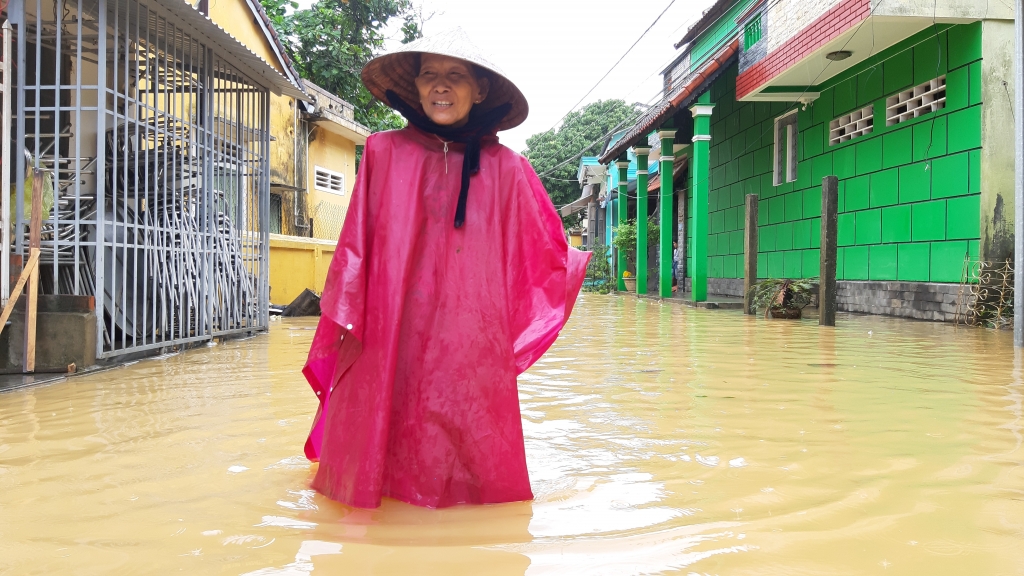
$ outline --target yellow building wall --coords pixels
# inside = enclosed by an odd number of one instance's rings
[[[336,246],[336,241],[294,237],[271,234],[270,239],[270,302],[277,305],[288,305],[308,287],[319,295],[323,292],[328,271]]]
[[[270,128],[272,139],[270,146],[271,182],[293,186],[297,186],[295,168],[296,163],[295,149],[296,102],[292,97],[270,94]],[[284,69],[262,28],[255,20],[256,16],[244,0],[217,0],[210,2],[210,18],[255,53],[271,64],[275,69],[284,74]]]
[[[311,216],[314,220],[314,237],[335,241],[338,237],[350,200],[356,174],[356,146],[354,142],[318,126],[309,143],[308,154],[308,197]],[[345,195],[340,195],[315,189],[315,170],[317,166],[344,174],[345,182]]]

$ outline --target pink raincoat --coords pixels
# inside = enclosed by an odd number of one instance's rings
[[[588,255],[567,246],[561,222],[529,161],[490,138],[483,141],[479,173],[472,177],[465,225],[457,230],[452,224],[459,192],[463,145],[449,144],[448,152],[436,136],[411,128],[372,135],[367,142],[348,213],[330,269],[321,304],[323,313],[303,372],[321,403],[305,449],[308,458],[320,462],[312,487],[331,498],[356,507],[376,508],[384,496],[427,507],[529,500],[532,496],[526,464],[516,379],[550,347],[569,316],[582,283]]]

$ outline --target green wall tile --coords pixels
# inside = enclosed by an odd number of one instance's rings
[[[953,241],[931,243],[930,282],[960,282],[962,275],[964,260],[969,248],[967,241]]]
[[[883,168],[889,168],[911,163],[913,159],[913,134],[912,129],[906,128],[886,132],[882,137],[883,141]]]
[[[833,102],[833,117],[835,117],[848,113],[857,107],[857,78],[850,78],[839,83],[834,87]]]
[[[724,258],[724,268],[723,273],[724,277],[729,278],[737,278],[737,256],[728,256]]]
[[[970,91],[969,100],[971,105],[981,104],[982,98],[982,73],[981,62],[975,62],[969,65],[970,73]]]
[[[869,280],[869,251],[868,246],[846,247],[844,258],[844,278],[847,280]]]
[[[796,279],[802,277],[802,267],[803,259],[801,251],[789,251],[784,253],[784,276],[787,278]]]
[[[870,138],[856,145],[857,150],[856,154],[857,158],[857,174],[861,175],[880,170],[882,166],[882,143],[881,138]]]
[[[793,249],[805,249],[810,248],[811,220],[801,220],[793,223]]]
[[[768,254],[768,263],[767,278],[784,278],[784,252],[772,252]]]
[[[899,202],[899,190],[898,169],[891,169],[875,173],[870,176],[870,206],[875,207],[893,205]]]
[[[932,120],[913,125],[914,151],[914,161],[919,161],[945,155],[947,150],[947,116],[940,116]]]
[[[981,150],[973,150],[969,152],[969,168],[968,189],[969,193],[980,193],[981,189],[980,183],[981,177]]]
[[[900,205],[882,209],[882,242],[909,242],[911,239],[911,205]]]
[[[858,76],[858,106],[864,106],[882,97],[883,93],[883,74],[882,65],[876,65],[862,72]]]
[[[964,67],[951,71],[947,74],[946,95],[946,108],[950,110],[959,110],[967,107],[970,103],[969,85],[970,81],[969,67]]]
[[[776,231],[776,249],[781,251],[784,250],[789,250],[793,248],[793,222],[787,222],[778,225]]]
[[[973,240],[968,242],[968,250],[970,257],[976,259],[980,257],[980,241],[977,240]]]
[[[826,124],[834,118],[833,109],[833,99],[834,89],[827,89],[822,91],[818,99],[811,104],[812,116],[813,123],[822,123]]]
[[[837,228],[837,242],[838,246],[850,246],[855,244],[856,240],[856,213],[843,213],[838,215]]]
[[[768,208],[769,200],[760,200],[758,203],[758,226],[764,226],[768,224]]]
[[[713,233],[721,233],[724,229],[724,211],[716,211],[711,216],[710,231]]]
[[[800,139],[803,145],[804,159],[812,158],[822,153],[824,148],[823,144],[825,140],[824,133],[824,124],[817,124],[802,131],[800,135]]]
[[[930,198],[931,194],[931,170],[927,163],[918,163],[899,168],[899,198],[901,203],[905,203],[926,200]]]
[[[836,276],[837,280],[845,280],[845,252],[846,248],[837,248],[836,271]]]
[[[811,220],[811,231],[810,229],[811,238],[810,247],[815,249],[820,248],[820,236],[821,232],[820,227],[820,218],[815,218]]]
[[[875,244],[881,242],[881,209],[873,209],[861,211],[856,213],[856,242],[858,245],[869,244]]]
[[[754,153],[754,168],[755,174],[762,174],[770,172],[772,169],[772,152],[770,147],[765,146],[757,149]]]
[[[917,203],[912,206],[912,240],[915,242],[935,240],[944,240],[946,235],[945,227],[946,221],[946,200],[935,200],[933,201]]]
[[[769,226],[759,226],[758,239],[758,243],[759,251],[767,252],[776,250],[776,226],[773,225]]]
[[[931,244],[927,243],[898,244],[898,262],[897,279],[905,281],[928,281],[930,268],[930,248]]]
[[[949,154],[979,147],[981,143],[981,106],[973,106],[948,115],[948,146]]]
[[[871,176],[863,176],[847,180],[845,188],[845,200],[844,211],[849,212],[857,210],[861,210],[869,207],[869,195]]]
[[[759,253],[758,257],[757,266],[757,274],[759,278],[763,279],[769,277],[768,270],[768,255]]]
[[[790,221],[798,220],[803,217],[802,213],[803,209],[803,192],[793,192],[785,196],[785,220]]]
[[[883,78],[884,94],[890,94],[899,91],[912,85],[913,81],[913,50],[905,50],[893,55],[883,63]]]
[[[946,34],[940,33],[924,40],[914,46],[914,85],[919,84],[940,76],[947,71],[947,41]]]
[[[813,161],[810,181],[802,187],[816,186],[820,186],[825,177],[833,174],[832,154],[826,153],[814,158]]]
[[[752,177],[754,174],[754,157],[752,152],[745,154],[740,158],[739,165],[739,175],[740,179],[744,179]]]
[[[887,245],[878,245],[869,247],[869,280],[897,280],[897,244],[889,244]]]
[[[840,179],[845,179],[856,175],[856,149],[850,145],[836,148],[833,153],[833,169],[836,176]]]
[[[967,152],[938,158],[932,161],[933,179],[932,198],[942,198],[967,194],[969,190],[969,156]]]
[[[806,218],[818,217],[821,213],[821,187],[817,188],[812,188],[808,189],[803,192],[803,217]]]
[[[947,200],[947,212],[946,235],[947,239],[976,239],[980,237],[980,195],[971,195]]]
[[[769,200],[769,223],[774,224],[782,222],[785,220],[785,196],[777,196]]]
[[[954,26],[948,30],[949,69],[956,68],[982,58],[982,32],[981,21],[969,24]]]
[[[820,275],[820,251],[816,249],[802,251],[803,262],[802,267],[802,273],[803,277],[816,277]]]
[[[709,234],[706,248],[708,256],[717,256],[719,252],[718,249],[718,244],[719,234]]]

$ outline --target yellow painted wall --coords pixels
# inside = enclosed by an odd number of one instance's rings
[[[314,220],[314,235],[318,238],[336,241],[349,204],[356,174],[355,155],[356,143],[339,135],[329,132],[322,127],[317,127],[313,138],[310,139],[308,151],[308,171],[307,178],[310,212]],[[316,166],[345,174],[345,195],[339,195],[314,189],[314,175]]]
[[[270,94],[270,127],[272,139],[270,147],[271,182],[293,186],[297,185],[295,170],[295,144],[296,102],[292,97]],[[210,18],[250,49],[272,65],[277,70],[283,74],[284,68],[251,9],[244,0],[210,0]]]
[[[336,247],[336,241],[286,236],[272,234],[270,241],[270,299],[273,304],[286,305],[290,303],[308,287],[318,294],[322,294],[325,284],[328,269]]]

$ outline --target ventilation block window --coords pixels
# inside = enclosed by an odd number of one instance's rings
[[[797,180],[797,163],[798,113],[794,111],[789,114],[779,118],[775,121],[774,142],[774,185],[777,186]]]
[[[946,76],[942,76],[887,98],[886,103],[886,125],[890,126],[919,117],[925,114],[943,109],[946,101]]]
[[[873,104],[860,109],[835,119],[830,123],[829,140],[829,145],[835,145],[872,132],[873,128]]]
[[[762,18],[761,14],[756,14],[744,27],[744,48],[748,49],[762,39]]]
[[[344,178],[344,174],[323,168],[319,166],[315,166],[315,172],[314,189],[330,193],[341,195],[345,194]]]

